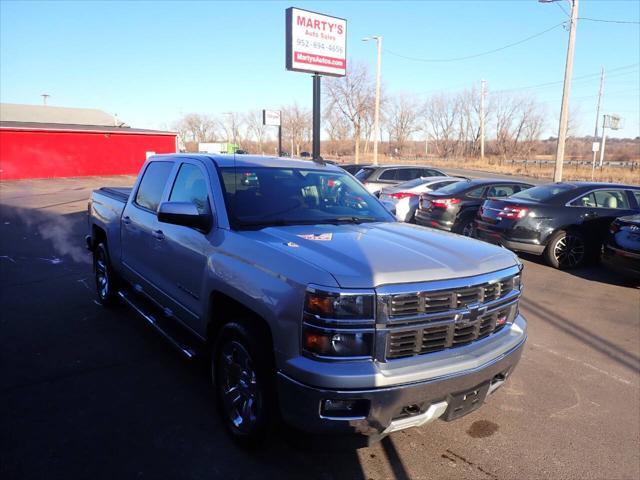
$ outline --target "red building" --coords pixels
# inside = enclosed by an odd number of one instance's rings
[[[0,180],[16,179],[129,174],[136,174],[149,154],[176,152],[176,133],[132,128],[121,123],[114,117],[99,110],[27,105],[1,104],[0,109]]]

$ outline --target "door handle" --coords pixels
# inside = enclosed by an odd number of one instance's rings
[[[122,222],[125,224],[130,224],[131,222],[131,220],[129,216],[126,216],[122,217]]]
[[[585,218],[594,218],[598,216],[598,213],[594,211],[592,211],[585,214]]]
[[[164,240],[165,237],[162,231],[163,230],[157,230],[152,232],[153,237],[157,239],[158,240]]]

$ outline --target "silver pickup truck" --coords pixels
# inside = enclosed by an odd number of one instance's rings
[[[104,305],[124,300],[187,356],[208,354],[218,409],[229,432],[241,444],[257,444],[279,420],[306,432],[352,436],[371,443],[394,431],[421,425],[438,418],[449,421],[474,411],[509,377],[519,359],[526,339],[526,322],[518,311],[522,265],[510,251],[462,236],[398,222],[355,178],[338,167],[320,162],[265,157],[175,154],[150,157],[132,189],[103,188],[93,192],[89,205],[88,248],[93,252],[97,294]]]

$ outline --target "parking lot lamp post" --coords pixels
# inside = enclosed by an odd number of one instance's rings
[[[373,164],[378,166],[378,143],[380,135],[380,126],[379,122],[380,104],[381,64],[382,36],[373,36],[364,38],[363,41],[376,40],[377,46],[377,60],[376,83],[375,101],[374,120],[374,136],[373,159]]]

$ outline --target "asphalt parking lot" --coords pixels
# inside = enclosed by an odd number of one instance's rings
[[[338,453],[297,447],[296,441],[282,434],[259,451],[248,453],[235,446],[226,436],[215,411],[203,363],[184,359],[128,309],[104,310],[95,300],[89,252],[83,249],[87,200],[92,188],[132,184],[133,177],[8,181],[0,186],[0,479],[242,478],[457,479],[640,479],[640,289],[626,280],[597,266],[566,272],[553,270],[536,259],[525,258],[525,291],[521,309],[529,322],[529,339],[521,363],[506,385],[481,409],[453,423],[438,422],[416,429],[399,432],[370,448]]]

